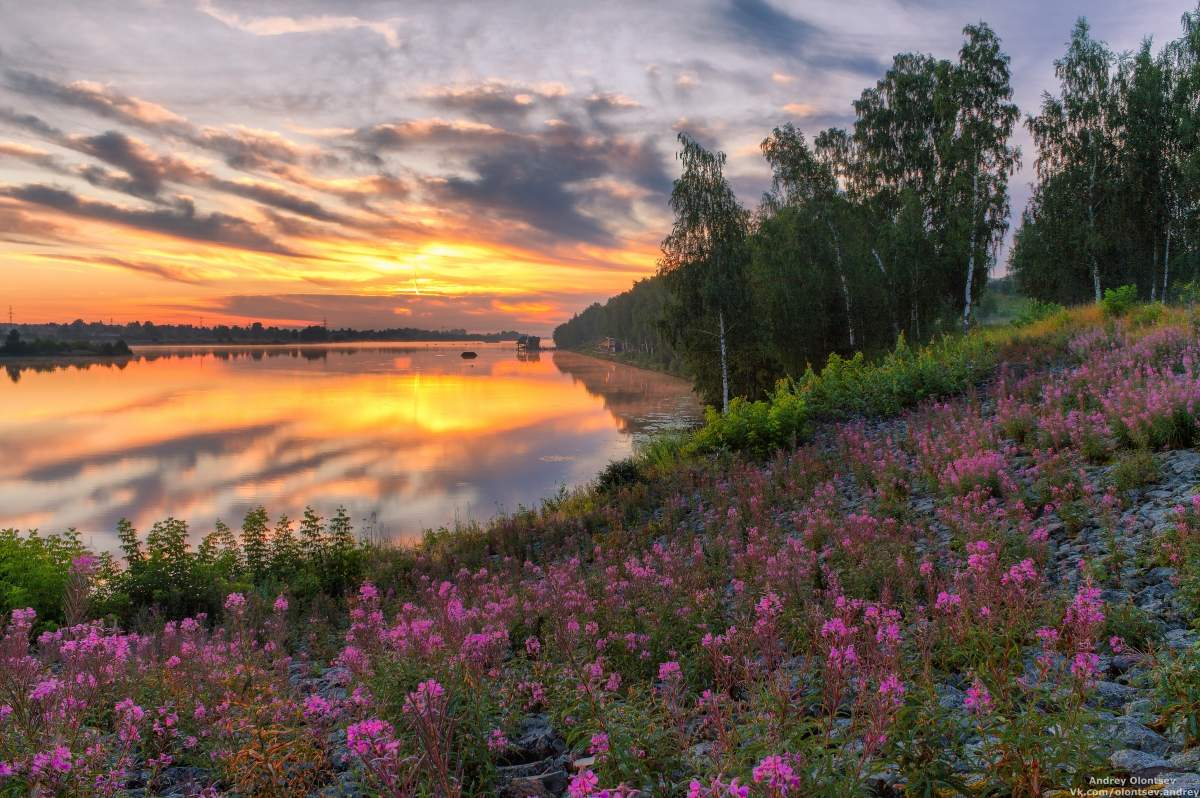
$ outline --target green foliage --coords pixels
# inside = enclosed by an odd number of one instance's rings
[[[1128,647],[1140,651],[1148,651],[1162,640],[1162,625],[1149,613],[1131,602],[1119,604],[1110,604],[1105,607],[1105,624],[1103,638],[1120,637]]]
[[[22,536],[14,529],[0,530],[0,617],[14,609],[31,607],[37,611],[39,620],[44,623],[58,624],[64,621],[62,605],[68,582],[68,573],[71,562],[85,552],[76,532],[70,531],[62,535],[53,534],[44,536],[34,532]]]
[[[1105,289],[1101,305],[1103,311],[1106,316],[1112,318],[1124,317],[1135,305],[1137,301],[1137,291],[1134,285],[1123,285],[1116,288]]]
[[[1034,298],[1027,300],[1012,322],[1019,326],[1025,326],[1053,316],[1064,311],[1064,306],[1056,302],[1046,301]]]
[[[1183,651],[1167,655],[1154,672],[1153,677],[1161,708],[1161,718],[1167,725],[1176,724],[1182,727],[1186,746],[1190,747],[1200,744],[1200,652],[1196,645]]]
[[[575,350],[593,350],[603,338],[613,338],[620,344],[619,358],[640,365],[676,373],[682,371],[682,362],[663,326],[663,319],[669,295],[665,281],[657,276],[634,283],[631,289],[608,299],[603,305],[595,303],[554,329],[554,342],[557,347]]]
[[[204,536],[196,549],[191,547],[189,530],[185,522],[171,518],[155,523],[142,539],[128,521],[121,521],[117,529],[124,566],[106,562],[97,583],[94,600],[96,613],[131,620],[152,609],[172,619],[204,612],[214,615],[220,613],[224,596],[233,591],[257,591],[268,597],[284,592],[302,603],[323,596],[338,598],[355,589],[365,574],[369,550],[355,539],[348,515],[341,508],[326,526],[312,509],[306,510],[298,539],[288,518],[280,518],[272,530],[265,509],[257,506],[245,516],[240,540],[227,525],[218,522],[214,531]]]
[[[731,402],[727,413],[721,414],[711,407],[706,411],[706,423],[697,433],[691,445],[692,451],[699,452],[726,450],[748,453],[756,457],[763,457],[778,449],[793,446],[807,435],[809,417],[806,400],[781,383],[767,400],[751,401],[738,397]]]
[[[1161,477],[1158,464],[1150,450],[1138,448],[1121,454],[1114,466],[1112,472],[1113,484],[1121,491],[1126,492],[1142,488],[1155,483]]]
[[[599,474],[596,481],[597,489],[603,492],[607,492],[623,486],[631,484],[641,479],[642,475],[637,462],[632,456],[610,462]]]

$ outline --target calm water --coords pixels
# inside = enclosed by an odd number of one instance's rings
[[[591,479],[609,461],[629,454],[635,437],[660,427],[695,421],[700,412],[687,384],[666,376],[562,351],[518,357],[512,344],[368,344],[307,347],[141,348],[125,366],[10,368],[0,385],[0,526],[58,531],[74,526],[97,548],[113,547],[116,521],[126,516],[141,530],[169,514],[188,520],[194,532],[207,532],[217,518],[237,526],[247,509],[261,502],[271,514],[297,517],[308,504],[325,514],[346,505],[358,528],[396,540],[413,539],[423,528],[486,518]],[[473,362],[459,358],[463,347],[480,353]]]

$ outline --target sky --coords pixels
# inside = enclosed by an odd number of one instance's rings
[[[852,122],[851,101],[882,75],[895,52],[914,51],[955,58],[964,25],[984,20],[996,29],[1011,60],[1016,101],[1024,114],[1036,109],[1077,16],[1088,16],[1096,36],[1118,51],[1174,37],[1188,3],[1177,0],[835,0],[642,0],[493,2],[338,0],[0,0],[0,309],[21,322],[88,320],[389,327],[547,332],[574,313],[654,272],[660,242],[670,227],[667,199],[676,170],[676,136],[681,130],[729,154],[727,173],[744,204],[754,206],[770,180],[757,146],[773,127],[791,121],[809,134]],[[1014,213],[1024,206],[1033,172],[1032,142],[1020,131],[1024,167],[1012,180]]]

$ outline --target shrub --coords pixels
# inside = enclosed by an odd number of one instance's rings
[[[804,398],[789,389],[786,384],[781,383],[767,400],[749,401],[739,397],[732,401],[727,412],[722,414],[710,407],[707,411],[705,424],[697,433],[690,447],[692,451],[700,453],[721,450],[745,452],[757,457],[764,457],[774,450],[795,445],[808,434],[808,406]]]
[[[1124,285],[1119,287],[1106,289],[1101,304],[1105,317],[1118,318],[1126,315],[1134,306],[1137,302],[1137,294],[1136,287],[1132,285]]]
[[[1155,483],[1160,477],[1158,464],[1153,455],[1148,449],[1138,448],[1121,455],[1112,470],[1112,480],[1118,490],[1126,492],[1142,488]]]
[[[1024,305],[1013,320],[1013,324],[1017,326],[1026,326],[1061,313],[1065,311],[1065,307],[1058,303],[1031,298]]]
[[[596,481],[598,491],[606,492],[636,482],[641,479],[642,475],[637,462],[631,456],[619,460],[611,461],[599,474]]]
[[[54,534],[43,536],[35,532],[22,536],[12,529],[0,530],[0,617],[13,610],[31,607],[36,610],[42,625],[56,625],[65,621],[62,604],[68,583],[71,561],[84,554],[84,548],[74,530],[62,535]]]
[[[1162,304],[1157,302],[1136,306],[1129,314],[1129,322],[1134,327],[1152,327],[1160,323],[1164,314],[1164,308]]]

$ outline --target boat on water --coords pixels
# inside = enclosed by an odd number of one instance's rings
[[[461,359],[474,359],[478,357],[478,354],[475,352],[470,350],[461,352]]]

